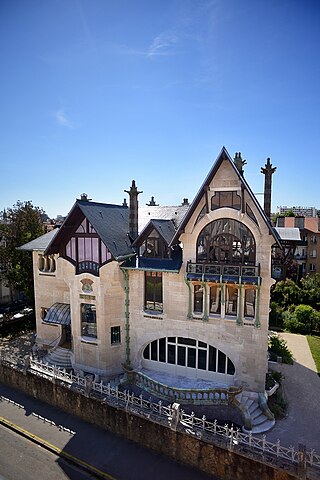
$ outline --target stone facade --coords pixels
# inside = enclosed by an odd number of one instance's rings
[[[243,172],[239,172],[224,149],[189,209],[184,221],[175,224],[175,235],[170,243],[165,237],[167,251],[176,246],[183,253],[179,266],[171,267],[160,259],[156,268],[152,259],[146,257],[143,268],[139,262],[143,238],[135,240],[130,254],[117,256],[113,253],[111,259],[100,265],[98,275],[88,271],[80,273],[76,264],[67,259],[65,246],[69,238],[65,234],[69,219],[76,221],[75,209],[70,213],[65,222],[66,229],[58,232],[55,242],[45,249],[29,248],[33,250],[38,347],[52,348],[65,341],[65,326],[46,322],[47,310],[56,303],[70,305],[72,362],[74,370],[97,374],[104,378],[110,378],[121,373],[123,363],[135,369],[145,368],[158,372],[221,384],[242,386],[247,390],[263,392],[267,367],[267,346],[270,285],[274,282],[271,278],[271,246],[277,241],[267,218],[243,178]],[[234,258],[230,263],[217,260],[211,264],[222,269],[219,276],[192,276],[188,268],[199,263],[199,239],[207,226],[213,225],[220,220],[230,224],[250,236],[254,258],[248,263],[237,239],[229,245],[229,254],[236,255],[238,249],[243,256],[237,267],[240,271],[234,278],[223,274],[223,267],[234,266]],[[146,305],[146,272],[161,276],[161,309],[149,309]],[[96,335],[92,338],[83,334],[80,320],[82,304],[93,307],[96,315]],[[209,307],[211,289],[216,289],[220,297],[219,313],[212,313]],[[225,193],[240,203],[215,205],[217,197],[224,198]],[[233,313],[228,312],[231,296],[229,286],[236,294],[236,307]],[[198,290],[203,292],[201,311],[195,309],[195,297]],[[252,297],[252,314],[247,314],[249,289]],[[251,277],[245,277],[243,268],[251,267]],[[51,258],[51,267],[43,261],[43,255]],[[169,216],[165,225],[172,228],[173,221]],[[80,211],[84,204],[80,202],[74,208],[78,210],[84,218]],[[112,253],[110,237],[106,245]],[[117,341],[111,340],[115,328]],[[216,365],[211,366],[214,353]],[[100,230],[90,221],[95,230]]]

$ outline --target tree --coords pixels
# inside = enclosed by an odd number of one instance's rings
[[[33,300],[33,275],[32,258],[29,252],[19,251],[17,248],[30,241],[36,238],[44,233],[41,216],[44,212],[38,207],[33,206],[31,201],[24,202],[18,201],[13,207],[6,210],[6,217],[0,224],[0,262],[1,268],[0,272],[1,278],[11,291],[18,290],[24,293],[29,300]]]
[[[288,279],[283,281],[280,281],[276,284],[271,293],[271,299],[284,309],[288,308],[292,305],[297,305],[301,303],[301,297],[302,293],[300,287],[292,280]]]
[[[283,216],[286,217],[295,217],[295,215],[292,209],[289,210],[283,213]]]
[[[310,275],[306,276],[305,278],[301,280],[302,290],[303,303],[310,305],[315,309],[320,310],[320,273],[315,274],[310,276]]]

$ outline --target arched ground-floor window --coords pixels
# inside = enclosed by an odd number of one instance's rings
[[[181,375],[193,378],[201,378],[215,382],[229,385],[233,383],[235,372],[235,366],[229,357],[223,352],[212,345],[206,343],[196,339],[181,337],[164,337],[153,341],[145,346],[142,355],[142,363],[145,368],[166,372],[175,375]]]

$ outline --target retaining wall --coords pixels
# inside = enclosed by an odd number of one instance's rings
[[[119,408],[105,404],[94,398],[89,398],[62,385],[58,382],[55,383],[27,372],[25,376],[21,371],[13,369],[4,365],[0,365],[0,382],[17,389],[21,390],[28,395],[59,408],[88,422],[112,432],[123,436],[143,446],[154,450],[171,458],[176,461],[195,467],[202,471],[224,480],[293,480],[297,478],[306,479],[305,472],[300,476],[296,471],[289,472],[281,469],[277,466],[271,466],[230,450],[205,441],[183,431],[179,431],[180,425],[176,432],[168,426],[152,421]]]

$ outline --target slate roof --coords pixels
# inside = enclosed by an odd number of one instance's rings
[[[74,231],[78,225],[79,213],[84,215],[89,221],[103,242],[108,248],[114,258],[118,259],[133,253],[130,240],[128,235],[129,213],[129,208],[122,206],[81,200],[77,200],[67,217],[65,221],[60,228],[59,233],[49,244],[45,252],[47,254],[56,253],[59,251],[60,243],[66,240]]]
[[[18,250],[31,251],[44,251],[52,240],[56,235],[58,232],[59,228],[56,228],[35,239],[17,248]]]
[[[128,255],[132,253],[131,243],[128,235],[129,227],[129,208],[121,206],[106,204],[84,201],[78,201],[79,206],[84,215],[85,215],[113,256],[115,258]]]
[[[57,228],[20,247],[19,250],[31,251],[36,250],[45,251],[46,254],[55,253],[59,251],[60,242],[70,234],[73,220],[77,211],[81,211],[83,215],[87,217],[101,239],[107,246],[114,258],[130,255],[134,253],[131,247],[128,234],[129,228],[129,208],[125,206],[101,203],[89,201],[77,200],[60,229]],[[182,205],[178,206],[140,206],[138,215],[139,221],[139,231],[143,231],[152,218],[153,224],[158,231],[169,244],[174,234],[176,226],[180,223],[185,214],[188,209],[188,205]]]
[[[145,227],[140,233],[133,243],[133,246],[140,245],[142,239],[147,235],[154,229],[158,232],[160,236],[164,239],[167,244],[169,244],[174,235],[176,230],[174,224],[172,220],[156,219],[151,219]]]
[[[167,206],[139,206],[138,219],[139,224],[138,229],[140,234],[151,219],[166,220],[172,220],[175,228],[177,228],[181,222],[189,208],[189,205]]]

